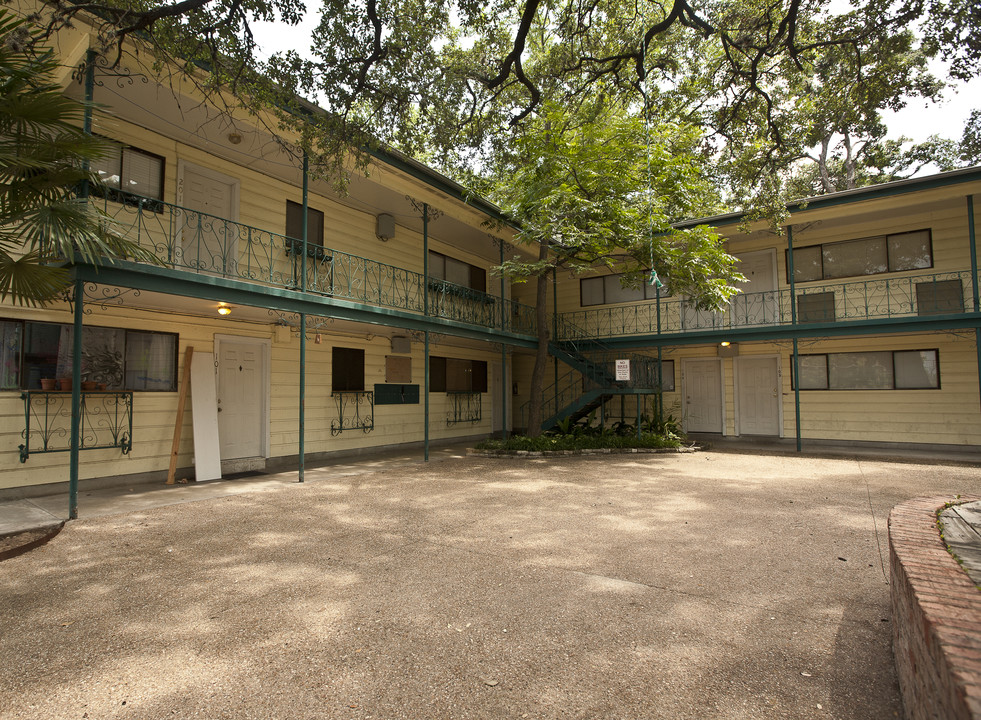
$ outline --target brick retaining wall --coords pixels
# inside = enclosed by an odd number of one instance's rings
[[[981,593],[946,549],[936,523],[936,511],[953,499],[945,497],[912,499],[893,508],[889,517],[889,534],[894,656],[907,718],[914,720],[981,720]],[[977,498],[956,500],[965,503]]]

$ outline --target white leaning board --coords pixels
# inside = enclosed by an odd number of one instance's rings
[[[221,478],[221,473],[217,413],[217,398],[214,356],[209,352],[194,352],[191,364],[191,391],[195,473],[197,482]]]

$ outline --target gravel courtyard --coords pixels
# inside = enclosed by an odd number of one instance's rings
[[[887,516],[891,506],[925,494],[981,493],[980,468],[704,452],[691,455],[632,455],[530,460],[460,459],[336,478],[326,469],[308,471],[307,481],[231,496],[70,523],[48,545],[0,563],[0,718],[19,718],[413,718],[727,718],[893,718],[903,716],[890,647]]]

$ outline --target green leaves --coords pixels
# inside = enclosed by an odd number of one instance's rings
[[[0,9],[0,297],[29,305],[41,305],[58,296],[68,285],[69,275],[61,263],[84,262],[92,264],[112,262],[114,258],[127,257],[154,263],[157,258],[115,232],[110,219],[77,195],[80,188],[95,187],[101,181],[85,168],[108,151],[107,143],[84,132],[78,125],[84,113],[84,105],[64,96],[50,78],[57,65],[52,53],[34,50],[31,35],[25,35],[26,26]]]

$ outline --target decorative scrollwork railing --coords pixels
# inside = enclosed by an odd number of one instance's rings
[[[79,450],[119,448],[123,454],[128,454],[132,447],[132,419],[133,393],[129,391],[83,391],[81,397],[81,410],[79,430]],[[19,446],[21,463],[26,462],[29,456],[33,454],[69,451],[71,447],[71,419],[72,393],[63,392],[28,390],[22,393],[25,413],[25,429],[21,432],[25,442]]]
[[[116,192],[102,199],[103,209],[115,224],[117,230],[139,245],[150,250],[170,267],[191,272],[237,279],[421,314],[428,309],[429,314],[467,324],[532,335],[535,327],[534,308],[469,288],[429,277],[428,287],[423,274],[319,245],[157,200]]]
[[[560,313],[556,319],[558,340],[576,340],[634,335],[663,334],[792,324],[794,317],[792,302],[796,302],[797,324],[858,321],[889,318],[962,313],[973,305],[971,272],[963,271],[871,279],[851,282],[797,284],[795,300],[789,288],[761,293],[742,293],[733,297],[725,312],[703,311],[682,299],[672,298],[661,300],[660,307],[653,301]]]
[[[450,408],[447,418],[447,426],[458,423],[469,422],[475,424],[482,420],[482,396],[480,392],[472,391],[448,391],[447,396],[450,401]]]
[[[366,433],[371,432],[374,428],[373,414],[374,410],[374,393],[370,391],[335,391],[330,394],[334,398],[337,409],[337,418],[331,421],[331,435],[335,436],[346,430],[354,430],[359,429]]]

